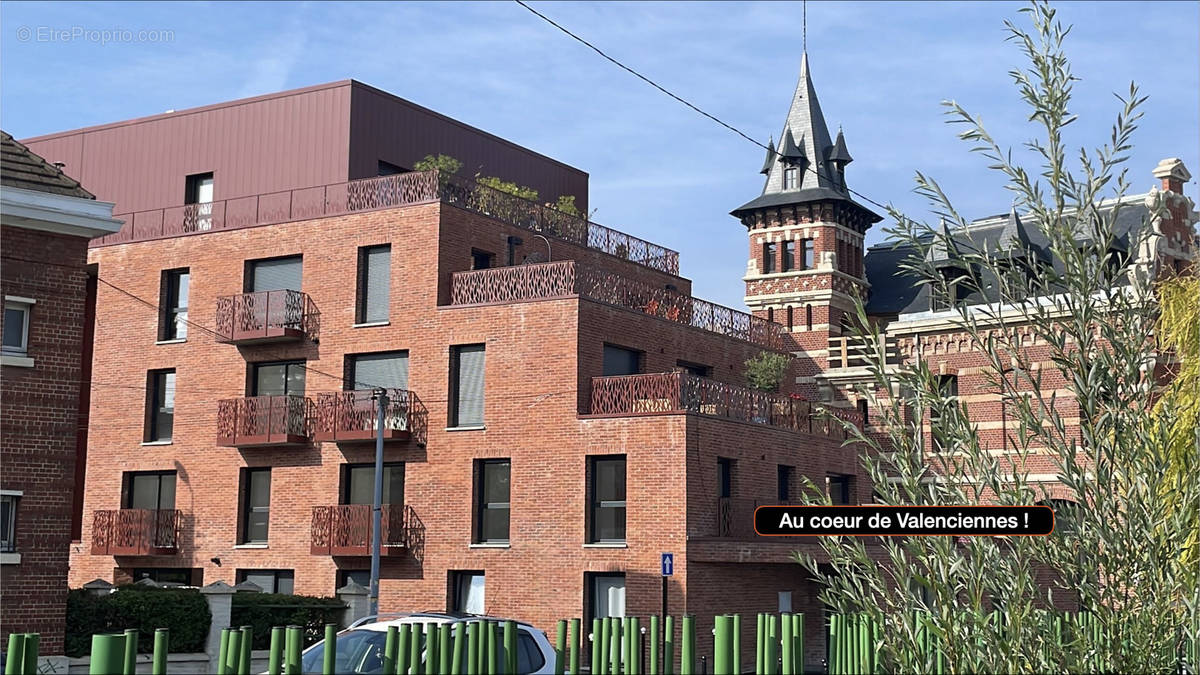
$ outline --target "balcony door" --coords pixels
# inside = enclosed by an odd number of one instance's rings
[[[156,472],[132,473],[128,474],[124,505],[125,509],[169,510],[175,508],[176,471]]]
[[[246,293],[251,294],[243,297],[250,324],[257,327],[267,326],[300,329],[305,310],[303,297],[298,292],[302,287],[302,256],[294,256],[282,258],[249,261],[246,266],[244,285]]]
[[[373,505],[374,485],[374,464],[353,464],[345,466],[342,498],[345,505]],[[400,505],[404,504],[404,463],[390,463],[384,465],[382,504]]]
[[[305,374],[304,361],[284,362],[257,364],[252,364],[251,391],[251,396],[282,396],[286,395],[303,396],[305,392]]]

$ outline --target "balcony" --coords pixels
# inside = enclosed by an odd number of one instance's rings
[[[669,321],[752,343],[766,349],[785,351],[787,347],[785,330],[781,325],[746,313],[614,273],[589,269],[571,260],[459,272],[451,276],[451,306],[505,303],[562,298],[575,296],[648,314]]]
[[[91,554],[97,555],[140,556],[178,554],[181,516],[179,510],[122,509],[95,511],[93,521]]]
[[[871,339],[864,336],[842,336],[829,338],[827,357],[829,368],[846,368],[865,367],[869,365],[869,359],[880,346]],[[893,336],[885,336],[881,345],[884,351],[884,364],[889,365],[896,365],[900,363],[900,357],[897,347],[897,339]]]
[[[392,175],[211,202],[114,215],[126,222],[120,231],[92,241],[91,246],[104,246],[238,229],[263,225],[298,221],[401,206],[439,202],[474,212],[504,223],[599,251],[669,274],[679,275],[678,252],[544,205],[481,185],[470,179],[435,171]]]
[[[292,290],[272,290],[220,297],[217,302],[216,323],[217,342],[240,345],[307,340],[315,341],[319,338],[320,314],[307,294]]]
[[[351,556],[371,556],[372,505],[367,504],[321,506],[313,507],[310,549],[312,555]],[[409,554],[421,538],[423,528],[412,507],[400,504],[383,504],[381,516],[381,556]]]
[[[821,406],[785,395],[763,392],[681,372],[591,378],[591,416],[607,417],[689,413],[829,437],[844,440],[846,436],[844,429],[833,417],[860,423],[855,413]]]
[[[261,396],[222,400],[218,402],[217,425],[218,429],[217,446],[245,448],[296,445],[311,442],[309,421],[312,416],[312,400],[302,396],[284,395],[280,396]]]
[[[321,393],[317,395],[315,426],[313,433],[314,441],[352,443],[374,442],[377,438],[378,406],[373,390],[349,391]],[[388,403],[384,411],[383,437],[385,441],[401,441],[414,440],[422,446],[426,444],[428,419],[427,410],[415,393],[401,389],[388,389],[387,394]]]

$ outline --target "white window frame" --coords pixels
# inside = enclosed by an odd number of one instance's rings
[[[2,365],[12,365],[26,367],[30,367],[34,365],[33,359],[28,357],[32,308],[36,303],[36,299],[5,295],[4,300],[4,311],[11,309],[21,311],[23,315],[23,321],[21,334],[22,344],[18,347],[11,347],[4,345],[0,345],[0,354],[3,358]]]

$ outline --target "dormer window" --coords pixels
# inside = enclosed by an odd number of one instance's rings
[[[783,176],[783,190],[792,190],[797,188],[797,168],[793,167],[784,169]]]

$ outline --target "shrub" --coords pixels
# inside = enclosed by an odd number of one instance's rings
[[[415,163],[414,168],[417,171],[426,171],[437,170],[451,174],[455,174],[462,166],[462,162],[455,158],[447,155],[439,154],[435,156],[431,154]]]
[[[170,630],[168,646],[171,653],[203,652],[211,620],[211,614],[205,599],[196,589],[158,589],[128,586],[106,596],[96,596],[82,589],[71,590],[68,595],[65,649],[67,656],[76,657],[90,654],[92,634],[120,632],[131,627],[139,631],[138,652],[152,652],[154,631],[160,627]]]
[[[783,354],[770,352],[762,352],[745,362],[746,369],[745,376],[750,386],[754,389],[767,392],[777,392],[785,375],[790,361],[789,357]]]
[[[296,625],[304,628],[304,645],[308,646],[323,639],[325,623],[341,624],[346,606],[340,599],[295,595],[254,593],[236,593],[233,597],[231,620],[232,627],[251,626],[254,633],[253,649],[269,649],[272,627]]]

